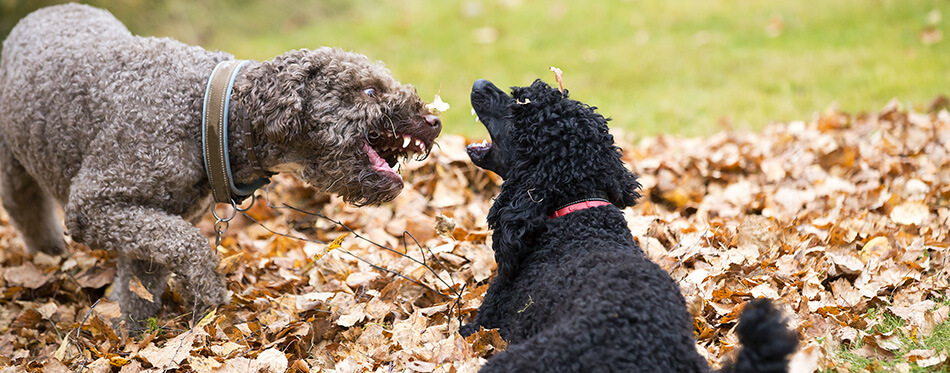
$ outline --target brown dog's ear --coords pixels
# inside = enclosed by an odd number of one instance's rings
[[[307,89],[309,85],[306,80],[311,78],[322,69],[323,64],[319,58],[315,58],[316,53],[305,49],[288,52],[262,64],[247,72],[253,106],[248,110],[258,110],[256,122],[254,126],[261,128],[270,141],[277,143],[284,143],[299,134],[302,129],[302,120],[308,95]]]

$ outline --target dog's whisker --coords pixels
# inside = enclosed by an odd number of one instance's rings
[[[421,161],[427,160],[432,151],[432,148],[430,147],[428,148],[427,148],[425,153],[420,160]],[[438,146],[439,145],[438,143],[434,143],[434,145]],[[441,147],[439,147],[440,149],[441,152]]]
[[[397,133],[395,123],[389,115],[390,114],[384,114],[384,116],[388,121],[391,127],[393,136],[394,138],[398,138],[399,137]]]

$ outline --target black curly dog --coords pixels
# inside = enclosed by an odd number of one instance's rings
[[[512,98],[486,80],[476,81],[471,94],[472,107],[489,132],[493,143],[469,145],[468,154],[476,165],[500,174],[505,180],[488,216],[498,270],[474,321],[460,330],[465,337],[481,328],[498,328],[502,337],[510,343],[508,349],[491,358],[481,372],[709,372],[706,361],[698,354],[685,301],[676,283],[661,267],[649,260],[633,240],[620,209],[634,205],[639,195],[637,178],[622,165],[620,150],[608,132],[607,119],[595,112],[595,108],[573,100],[538,79],[530,87],[514,88]],[[747,302],[738,327],[738,338],[744,346],[723,372],[787,372],[788,357],[797,347],[797,336],[786,327],[782,314],[765,299]],[[561,208],[577,209],[565,215]]]

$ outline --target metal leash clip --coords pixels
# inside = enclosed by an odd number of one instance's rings
[[[237,212],[244,212],[249,210],[253,206],[256,201],[256,194],[252,194],[250,204],[245,208],[241,208],[239,204],[232,199],[230,202],[231,212],[230,216],[223,218],[218,215],[214,204],[212,204],[211,209],[212,215],[215,217],[216,221],[214,225],[214,229],[216,234],[215,245],[216,248],[220,246],[221,238],[227,231],[229,227],[229,223],[236,216]]]

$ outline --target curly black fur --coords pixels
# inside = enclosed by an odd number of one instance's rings
[[[734,364],[724,366],[720,373],[757,372],[781,372],[786,371],[788,362],[787,355],[797,348],[797,335],[785,327],[785,320],[781,313],[776,309],[766,299],[756,299],[745,305],[737,330],[740,342],[744,347],[739,352]]]
[[[468,152],[475,164],[500,174],[506,180],[487,217],[491,228],[498,271],[473,322],[462,328],[461,334],[468,335],[480,328],[498,328],[510,348],[490,359],[483,372],[623,371],[708,372],[706,361],[696,352],[689,313],[678,287],[665,270],[649,260],[633,240],[621,210],[636,203],[639,186],[635,175],[624,167],[619,149],[608,132],[607,119],[595,112],[595,108],[568,98],[567,91],[562,93],[539,80],[528,87],[514,88],[510,97],[489,82],[480,79],[472,89],[472,105],[492,137],[493,144],[469,146]],[[740,322],[739,337],[748,346],[740,351],[737,363],[724,369],[729,372],[784,372],[788,354],[794,351],[798,339],[785,326],[781,314],[766,301],[756,301]],[[548,218],[551,213],[567,204],[584,198],[604,198],[612,204],[578,211],[559,218]]]

